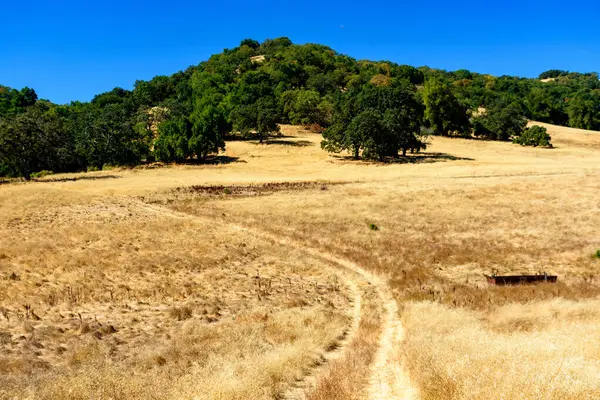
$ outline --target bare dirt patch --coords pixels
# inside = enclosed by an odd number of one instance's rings
[[[251,196],[268,195],[278,192],[287,191],[314,190],[327,190],[329,186],[343,184],[343,182],[311,182],[302,181],[298,182],[277,182],[243,185],[213,185],[209,186],[195,185],[188,187],[181,187],[174,190],[175,195],[179,193],[221,197],[228,196],[247,197]]]

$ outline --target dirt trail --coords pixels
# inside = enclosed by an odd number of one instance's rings
[[[383,304],[384,310],[383,325],[377,353],[371,369],[370,383],[367,392],[369,400],[410,399],[416,398],[416,390],[412,385],[402,365],[401,352],[401,345],[404,338],[404,331],[399,317],[397,304],[392,296],[385,280],[378,276],[369,272],[354,262],[338,257],[333,254],[309,247],[301,243],[294,242],[289,239],[280,238],[270,234],[240,227],[242,229],[273,241],[296,247],[313,256],[321,258],[355,272],[376,287]]]
[[[327,261],[351,272],[375,287],[381,299],[384,308],[383,324],[376,356],[371,369],[371,374],[367,391],[367,400],[416,399],[418,395],[402,365],[401,347],[404,336],[404,331],[399,317],[397,304],[392,295],[385,278],[370,272],[353,262],[316,248],[309,247],[305,244],[286,237],[280,237],[270,233],[249,228],[233,223],[226,224],[234,229],[250,233],[254,236],[269,241],[298,249],[310,255]],[[348,273],[344,273],[347,284],[354,296],[354,301],[352,313],[353,323],[342,339],[339,347],[323,356],[325,363],[338,358],[342,356],[347,346],[352,340],[360,322],[361,299],[360,292],[357,287],[358,281]],[[311,387],[315,384],[322,366],[317,368],[283,396],[284,398],[299,400],[305,398],[306,389]],[[152,212],[177,218],[190,219],[210,219],[207,217],[202,217],[176,211],[160,206],[139,202],[142,208]]]
[[[343,273],[346,285],[349,287],[353,300],[353,306],[351,312],[352,324],[344,333],[343,338],[339,341],[338,345],[334,350],[326,352],[322,357],[320,365],[314,367],[310,373],[301,380],[296,382],[288,391],[281,396],[282,399],[291,400],[306,400],[308,391],[316,386],[319,377],[331,362],[342,357],[346,348],[354,338],[359,326],[361,318],[361,313],[362,297],[355,277],[347,273]]]
[[[404,337],[404,330],[398,315],[397,303],[389,294],[386,286],[383,292],[380,292],[383,296],[388,297],[385,301],[385,314],[378,352],[372,367],[372,372],[368,394],[368,398],[372,400],[397,399],[417,399],[417,394],[416,390],[411,384],[409,378],[402,365],[401,348]]]

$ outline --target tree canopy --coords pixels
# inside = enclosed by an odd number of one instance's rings
[[[421,126],[423,119],[423,107],[418,101],[414,87],[407,83],[390,86],[376,86],[370,83],[359,89],[354,89],[336,97],[333,115],[333,123],[323,134],[322,148],[332,152],[351,151],[355,157],[374,158],[382,160],[387,156],[397,157],[400,150],[404,156],[408,150],[419,150],[425,146],[421,132]]]
[[[456,135],[465,136],[470,134],[470,125],[466,107],[456,97],[448,84],[438,79],[430,79],[425,84],[422,95],[425,107],[425,117],[427,121],[433,129],[434,133],[443,136]]]
[[[523,115],[520,105],[516,102],[507,103],[506,101],[498,100],[487,109],[484,114],[473,119],[474,135],[482,137],[492,140],[498,140],[505,141],[514,139],[522,134],[527,124],[527,120]]]

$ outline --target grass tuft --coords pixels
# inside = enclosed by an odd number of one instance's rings
[[[183,307],[172,307],[169,311],[169,315],[173,318],[179,321],[187,320],[188,319],[192,317],[192,310],[191,308],[186,306],[181,306]]]

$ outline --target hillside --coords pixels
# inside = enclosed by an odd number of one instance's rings
[[[552,82],[506,76],[496,77],[464,70],[452,72],[424,67],[417,68],[385,61],[356,60],[325,46],[316,44],[294,45],[287,37],[259,42],[247,39],[197,65],[169,76],[158,76],[149,81],[136,81],[132,90],[118,88],[99,94],[89,103],[75,102],[69,105],[56,105],[39,99],[32,89],[14,90],[0,86],[0,174],[30,178],[32,173],[44,170],[59,172],[94,170],[113,165],[133,165],[154,160],[170,162],[205,161],[225,148],[225,138],[231,135],[253,136],[262,140],[279,132],[279,124],[302,124],[317,132],[325,131],[325,148],[331,152],[350,151],[358,157],[383,159],[423,148],[423,127],[437,135],[474,136],[496,140],[510,140],[522,135],[526,119],[586,129],[600,129],[600,83],[597,75],[548,71]],[[476,117],[472,113],[482,106],[489,111],[487,117]],[[158,116],[148,110],[166,110]],[[28,143],[24,149],[14,143]]]
[[[596,150],[600,149],[600,131],[593,131],[567,127],[558,126],[536,121],[530,121],[529,126],[537,125],[545,127],[552,133],[553,143],[557,146],[580,147],[596,149]]]

